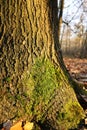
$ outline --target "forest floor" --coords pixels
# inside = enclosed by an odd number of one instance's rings
[[[76,80],[80,83],[85,85],[85,89],[87,92],[87,59],[73,58],[64,57],[64,59],[63,59],[67,69],[72,77],[72,78]],[[87,130],[87,123],[85,127],[84,124],[84,122],[81,127],[82,128],[77,130]],[[85,99],[87,103],[87,95],[85,98]],[[86,116],[87,114],[87,109],[85,110],[86,112]],[[87,116],[86,119],[87,121]]]
[[[65,64],[67,68],[67,69],[72,77],[78,81],[86,85],[87,83],[87,59],[71,58],[69,58],[65,57],[64,60]]]

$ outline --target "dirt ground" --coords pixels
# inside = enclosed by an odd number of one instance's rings
[[[85,83],[83,84],[87,84],[87,59],[71,58],[64,58],[64,62],[67,68],[67,69],[73,78],[74,78],[80,82]]]

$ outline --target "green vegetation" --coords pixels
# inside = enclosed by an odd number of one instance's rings
[[[11,81],[11,77],[7,77],[2,80],[5,82],[10,82]]]
[[[5,91],[2,96],[4,97],[5,94],[4,93],[7,93],[6,98],[3,98],[4,102],[8,105],[9,102],[12,104],[12,109],[11,107],[12,112],[14,109],[14,112],[12,116],[16,115],[16,119],[20,118],[18,117],[23,117],[27,118],[27,120],[31,121],[33,118],[36,122],[41,121],[41,123],[47,122],[45,117],[48,116],[48,118],[52,117],[56,119],[54,120],[56,123],[60,128],[64,128],[64,130],[68,130],[70,128],[75,128],[76,126],[80,121],[83,117],[83,111],[81,107],[78,103],[78,101],[73,98],[74,96],[75,97],[73,90],[73,88],[69,85],[68,81],[67,76],[65,76],[59,66],[58,67],[58,68],[52,64],[52,62],[48,59],[42,58],[43,59],[38,58],[40,59],[37,59],[32,67],[31,71],[23,74],[22,82],[18,85],[16,90],[12,88],[9,87],[9,85],[11,81],[11,77],[7,77],[3,80],[7,83],[8,83],[8,86]],[[69,100],[69,96],[70,98],[72,94],[73,95],[71,100],[71,97]],[[15,107],[18,108],[15,112],[15,108]],[[76,101],[74,103],[73,99]],[[56,115],[56,116],[54,115],[55,113]]]
[[[84,118],[83,109],[82,111],[80,104],[79,106],[78,102],[73,102],[71,99],[58,114],[58,122],[60,125],[60,129],[64,128],[64,130],[67,130],[71,128],[74,129],[78,127],[76,126],[80,123],[80,119]]]
[[[44,115],[49,106],[50,101],[53,99],[54,94],[57,89],[59,90],[59,94],[60,92],[61,94],[61,89],[62,91],[66,91],[65,88],[67,87],[65,86],[64,90],[63,89],[62,87],[66,84],[63,82],[67,82],[67,77],[64,76],[60,68],[59,67],[57,68],[52,64],[50,60],[42,58],[44,59],[40,60],[42,59],[37,59],[35,63],[32,67],[31,73],[30,71],[29,73],[31,74],[24,74],[24,78],[22,82],[23,86],[25,87],[24,90],[26,90],[26,97],[29,97],[29,100],[26,104],[22,102],[23,106],[25,104],[24,108],[26,113],[28,114],[30,120],[30,118],[36,118],[34,119],[38,122],[40,119],[43,123],[44,121]],[[65,101],[61,102],[63,103],[61,108],[58,106],[59,107],[57,111],[57,123],[59,124],[60,128],[60,129],[64,127],[64,130],[66,127],[66,130],[70,128],[76,127],[76,126],[80,121],[83,117],[84,116],[83,111],[81,107],[77,101],[73,102],[73,99],[69,99],[66,94],[67,93],[69,93],[68,87],[67,89],[67,92],[64,93],[63,98],[65,98]],[[57,98],[56,101],[58,100]],[[19,100],[19,97],[18,98]],[[22,98],[23,100],[23,97]],[[24,101],[25,103],[25,100]]]
[[[23,81],[24,86],[25,85],[27,89],[27,93],[30,97],[31,100],[29,104],[29,108],[32,110],[32,114],[37,115],[37,120],[41,119],[41,118],[43,114],[43,112],[49,103],[50,99],[51,100],[54,90],[60,86],[61,86],[61,83],[57,81],[59,80],[60,82],[61,78],[61,74],[60,76],[57,71],[58,71],[50,61],[46,59],[40,60],[42,59],[37,59],[33,67],[32,66],[32,70],[30,74],[30,77],[27,75]],[[30,107],[31,105],[31,109]]]

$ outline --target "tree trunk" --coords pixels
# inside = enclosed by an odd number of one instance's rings
[[[82,117],[83,111],[77,100],[73,89],[68,80],[67,76],[64,72],[64,66],[62,57],[61,52],[58,41],[58,30],[57,5],[57,1],[49,0],[43,1],[45,0],[5,0],[1,0],[1,5],[0,22],[1,26],[0,33],[0,67],[0,108],[0,122],[6,121],[7,119],[23,117],[24,116],[29,119],[37,121],[40,124],[45,124],[47,127],[47,129],[59,129],[61,130],[62,128],[67,129],[76,125]]]
[[[80,53],[80,58],[87,58],[87,32],[86,32],[83,37],[82,45]]]
[[[60,38],[61,28],[62,22],[62,18],[64,5],[64,0],[59,0],[58,15],[58,39],[61,39]],[[59,41],[60,41],[61,40],[59,40]]]

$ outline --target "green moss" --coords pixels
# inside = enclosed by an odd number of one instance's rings
[[[61,67],[56,68],[52,63],[50,60],[46,59],[42,58],[44,59],[37,59],[35,63],[32,67],[31,72],[30,72],[26,74],[25,72],[22,83],[24,87],[24,91],[26,91],[26,97],[29,97],[29,103],[27,103],[24,107],[24,108],[26,112],[29,116],[29,117],[33,118],[38,122],[39,120],[43,120],[41,121],[44,122],[44,116],[43,116],[47,109],[49,105],[49,103],[53,97],[53,93],[55,93],[55,89],[56,90],[64,86],[67,90],[66,91],[70,91],[66,87],[66,84],[70,86],[67,79],[63,73],[63,71],[59,68]],[[60,127],[60,129],[63,128],[66,130],[67,130],[70,128],[76,127],[76,125],[81,121],[79,120],[83,118],[83,111],[81,107],[77,101],[76,102],[72,102],[72,100],[66,100],[68,101],[65,100],[64,104],[63,102],[63,106],[60,111],[58,111],[57,121]],[[66,99],[67,95],[64,95]],[[68,92],[64,93],[66,94],[67,93],[68,95]],[[73,89],[70,90],[73,91]],[[64,92],[65,90],[64,88]],[[64,105],[65,104],[65,107]]]
[[[10,82],[11,81],[11,77],[7,77],[2,80],[5,82]]]
[[[69,100],[69,101],[64,107],[58,114],[58,119],[57,117],[58,121],[59,125],[60,123],[60,129],[63,128],[65,129],[63,130],[69,130],[70,128],[74,129],[72,128],[77,128],[77,126],[80,122],[83,117],[84,119],[84,115],[83,110],[79,104],[79,103],[75,101],[74,103],[72,100]]]
[[[37,116],[37,120],[39,120],[42,116],[43,112],[48,104],[50,100],[52,97],[54,90],[62,85],[61,78],[60,70],[59,70],[56,68],[54,66],[51,62],[50,60],[46,59],[42,58],[44,59],[37,59],[35,63],[32,68],[30,75],[28,74],[24,74],[24,76],[23,83],[27,91],[27,95],[29,95],[30,99],[29,107],[31,112],[35,115]]]

